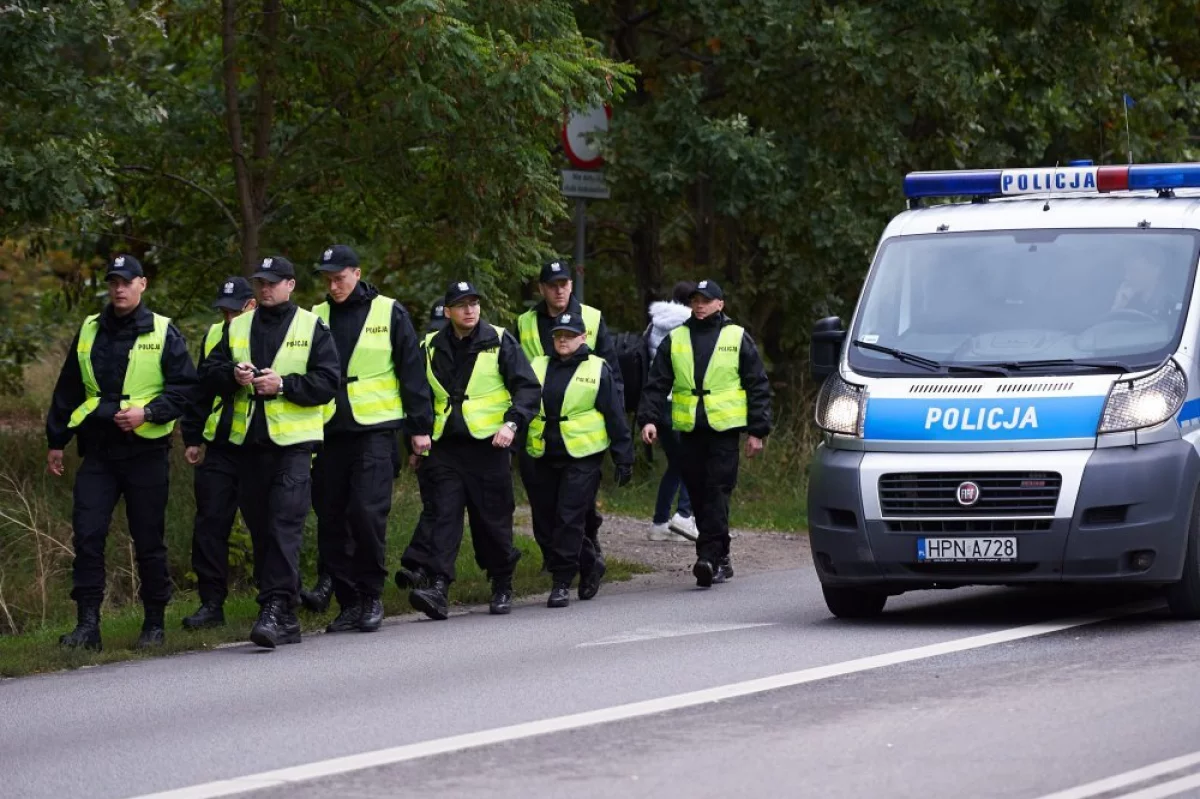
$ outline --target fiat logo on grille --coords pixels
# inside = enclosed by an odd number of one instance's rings
[[[968,481],[960,484],[956,490],[956,501],[962,506],[969,506],[973,505],[978,501],[980,494],[979,486],[973,482]]]

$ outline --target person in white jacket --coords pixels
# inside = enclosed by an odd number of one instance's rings
[[[672,429],[668,419],[658,426],[660,440],[667,459],[667,468],[660,480],[654,516],[648,538],[652,541],[670,541],[681,542],[694,541],[697,533],[689,496],[682,482],[678,467],[679,437]],[[691,281],[678,282],[672,292],[672,301],[655,301],[649,307],[650,324],[647,343],[651,360],[656,356],[658,348],[674,328],[682,325],[691,315],[689,298],[695,287]],[[673,504],[676,512],[671,513]]]

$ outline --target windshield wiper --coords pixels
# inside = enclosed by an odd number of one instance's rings
[[[861,348],[889,355],[900,361],[921,367],[931,371],[943,371],[944,365],[938,361],[890,347],[885,346],[860,340],[853,340],[852,344]]]
[[[1000,362],[978,364],[987,367],[997,367],[1009,370],[1016,371],[1063,366],[1088,368],[1100,370],[1117,370],[1123,372],[1129,372],[1136,371],[1134,367],[1123,362],[1112,360],[1076,359],[1050,359],[1043,360]]]
[[[898,360],[918,366],[933,371],[949,373],[958,372],[993,374],[1008,376],[1008,371],[998,365],[984,364],[948,364],[894,348],[854,339],[851,344],[865,349],[879,352],[890,355]]]

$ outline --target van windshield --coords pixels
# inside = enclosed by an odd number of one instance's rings
[[[860,306],[848,353],[852,368],[867,374],[915,374],[959,366],[1003,365],[1007,369],[1038,369],[1040,361],[1060,372],[1086,367],[1073,361],[1110,362],[1140,369],[1158,364],[1177,348],[1188,306],[1200,243],[1197,230],[1119,230],[1087,229],[945,233],[891,238],[883,244]]]

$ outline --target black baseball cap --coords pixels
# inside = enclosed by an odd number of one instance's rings
[[[540,283],[550,283],[565,280],[572,280],[569,264],[559,258],[548,262],[542,266],[539,278]]]
[[[720,286],[714,281],[705,279],[698,282],[692,292],[690,296],[698,294],[714,300],[724,300],[724,295]]]
[[[430,310],[430,322],[436,322],[445,319],[445,304],[443,299],[439,298],[433,304]]]
[[[323,252],[316,270],[326,272],[335,272],[359,265],[359,260],[355,251],[348,245],[337,244],[327,248]]]
[[[117,256],[109,263],[105,276],[106,281],[115,276],[120,277],[126,280],[131,280],[135,277],[144,277],[144,271],[138,259],[131,255],[122,254]]]
[[[570,331],[578,335],[585,334],[585,327],[582,314],[569,312],[565,312],[556,318],[551,328],[551,332],[562,330]]]
[[[481,296],[480,292],[468,281],[454,281],[449,284],[443,302],[445,306],[451,306],[467,297],[473,296],[477,298]]]
[[[249,282],[242,276],[231,276],[226,278],[212,305],[213,308],[222,308],[234,311],[241,311],[249,300],[254,297],[253,290]]]
[[[265,280],[269,282],[276,283],[286,279],[295,279],[296,275],[293,264],[287,259],[281,256],[271,256],[263,259],[258,270],[253,274],[252,278]]]

